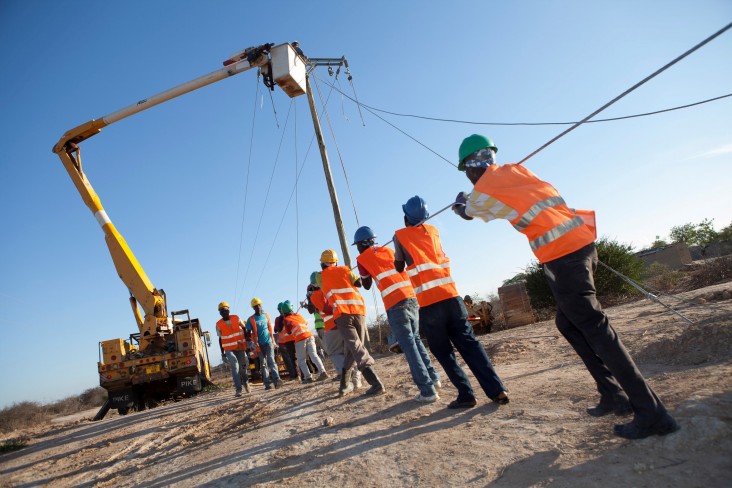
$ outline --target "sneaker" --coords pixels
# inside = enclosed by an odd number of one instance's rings
[[[433,384],[434,388],[439,389],[443,388],[442,387],[442,384],[440,380],[438,378],[437,380],[433,380]]]
[[[449,409],[453,409],[470,408],[475,407],[477,403],[475,399],[463,400],[457,399],[451,402],[448,406]]]
[[[242,392],[240,391],[236,391],[235,393],[235,397],[237,397],[237,398],[242,396]]]
[[[316,379],[316,381],[323,381],[325,380],[330,376],[326,373],[328,372],[323,371]]]
[[[314,380],[311,378],[308,378],[301,380],[301,383],[304,384],[310,384],[314,383]]]
[[[614,425],[614,432],[617,436],[632,440],[645,438],[654,435],[663,436],[678,431],[680,426],[671,415],[666,414],[652,424],[647,426],[640,426],[634,421],[626,424]]]
[[[438,394],[434,394],[429,396],[425,396],[420,393],[413,399],[417,402],[424,403],[434,403],[440,398]]]
[[[275,387],[271,384],[269,384],[265,386],[265,390],[271,390]]]

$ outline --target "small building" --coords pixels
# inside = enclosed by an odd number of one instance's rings
[[[681,242],[654,249],[643,250],[634,255],[643,261],[646,268],[655,263],[661,264],[672,270],[677,270],[692,263],[692,258],[688,247],[686,243]]]
[[[526,325],[535,322],[535,318],[526,287],[526,281],[515,283],[498,288],[498,293],[506,323],[506,328],[511,328]]]

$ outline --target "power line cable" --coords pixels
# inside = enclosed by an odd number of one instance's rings
[[[653,73],[631,87],[583,119],[562,132],[534,151],[522,159],[517,164],[521,165],[530,158],[557,140],[578,127],[622,98],[675,64],[689,55],[702,47],[732,27],[732,22],[721,29],[673,60],[657,70]]]
[[[245,286],[248,274],[258,239],[265,210],[275,172],[278,162],[286,130],[289,120],[292,107],[294,100],[291,101],[284,125],[281,138],[278,147],[269,182],[265,194],[264,202],[255,234],[255,236],[248,262],[243,283]]]
[[[334,88],[340,93],[342,97],[347,98],[355,104],[366,109],[399,117],[412,118],[439,122],[454,123],[469,125],[498,126],[556,126],[577,124],[577,121],[557,122],[486,122],[444,118],[403,113],[377,108],[356,100],[345,93],[339,88]],[[629,115],[609,118],[588,120],[584,123],[596,123],[616,121],[642,117],[664,113],[688,108],[712,102],[726,98],[732,97],[732,93],[723,95],[691,103],[669,108]],[[325,84],[331,86],[326,81]]]
[[[345,166],[333,128],[327,108],[324,105],[323,111],[336,149],[343,172],[348,191],[355,217],[357,225],[360,226],[360,224],[354,199]],[[323,101],[322,95],[318,81],[315,79],[315,85],[322,105]]]
[[[248,192],[248,188],[253,146],[257,107],[257,99],[259,95],[259,84],[260,74],[258,73],[256,82],[255,97],[253,107],[252,129],[251,130],[249,151],[247,169],[245,180],[244,200],[243,205],[241,222],[239,246],[238,252],[234,292],[233,299],[235,307],[238,301],[237,295],[240,266],[242,250],[244,225],[245,223],[246,208]]]

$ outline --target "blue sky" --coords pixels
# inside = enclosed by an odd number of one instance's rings
[[[348,57],[358,98],[368,105],[396,112],[462,120],[505,122],[575,121],[582,118],[731,21],[731,1],[672,1],[360,2],[279,2],[275,4],[226,1],[6,1],[0,2],[0,122],[5,146],[0,163],[2,234],[0,241],[0,368],[5,372],[0,407],[22,400],[51,401],[97,385],[98,341],[125,336],[136,330],[124,286],[118,278],[98,226],[51,148],[67,130],[217,69],[229,55],[248,46],[299,40],[306,54],[315,57]],[[187,308],[213,331],[218,301],[231,301],[234,313],[248,317],[250,297],[259,296],[271,314],[280,300],[300,298],[322,250],[339,246],[317,146],[309,148],[314,131],[305,96],[291,100],[278,89],[269,97],[251,70],[114,124],[82,144],[82,164],[104,207],[156,287],[165,289],[171,310]],[[640,248],[675,225],[713,218],[718,229],[732,222],[729,184],[732,174],[732,98],[688,109],[644,118],[582,126],[527,161],[527,167],[557,187],[572,207],[596,209],[599,233]],[[357,106],[328,87],[333,81],[322,68],[316,74],[335,138],[322,120],[348,238],[359,225],[370,225],[384,243],[402,223],[401,204],[417,193],[436,211],[471,186],[461,172],[364,110],[362,122]],[[461,294],[489,294],[533,259],[527,244],[507,223],[464,222],[447,211],[431,221],[440,231]],[[732,92],[732,32],[726,33],[603,112],[600,117],[628,115],[686,104]],[[454,163],[461,139],[474,132],[487,134],[497,143],[499,164],[519,160],[563,130],[564,126],[492,127],[382,116]],[[304,164],[295,199],[286,207],[295,184],[295,165]],[[366,292],[371,317],[384,307]],[[352,96],[352,88],[343,74],[335,85]],[[339,153],[351,184],[348,192]]]

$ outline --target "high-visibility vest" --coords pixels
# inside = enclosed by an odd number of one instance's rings
[[[317,312],[315,312],[314,315],[315,324],[315,328],[316,330],[325,328],[324,327],[324,321],[321,315]]]
[[[333,309],[335,320],[344,314],[361,315],[365,315],[365,305],[362,297],[358,290],[351,284],[351,270],[345,266],[332,266],[324,268],[321,274],[322,280],[322,284],[321,288],[327,301]]]
[[[571,253],[595,241],[594,232],[584,223],[583,218],[570,209],[553,186],[541,180],[524,166],[516,164],[508,164],[502,166],[492,165],[487,168],[484,174],[475,185],[475,189],[492,197],[517,211],[518,216],[510,221],[514,228],[525,235],[528,239],[532,250],[540,263],[551,261]]]
[[[420,307],[424,307],[459,295],[450,272],[450,262],[443,250],[437,229],[427,223],[416,227],[407,227],[396,231],[395,233],[399,242],[411,256],[413,263],[405,269],[411,282]]]
[[[294,313],[283,316],[283,329],[289,336],[293,338],[295,342],[299,342],[313,336],[308,326],[307,320],[299,314]]]
[[[257,351],[260,351],[257,325],[256,320],[254,314],[248,318],[250,324],[252,328],[252,341],[255,343]],[[267,319],[267,324],[270,336],[274,342],[274,333],[269,314],[265,312],[264,314]]]
[[[294,339],[287,334],[284,330],[284,325],[283,316],[281,315],[275,318],[275,322],[276,340],[277,344],[284,344],[288,342],[292,342]]]
[[[245,335],[241,325],[240,318],[236,315],[229,315],[230,324],[221,319],[217,322],[216,326],[220,332],[221,345],[224,351],[233,350],[246,350],[246,344]]]
[[[326,332],[327,332],[335,328],[335,320],[332,309],[325,299],[325,297],[321,289],[317,289],[309,297],[312,304],[319,312],[324,322]]]
[[[376,283],[379,290],[380,290],[384,305],[387,310],[405,299],[415,297],[415,293],[406,272],[399,272],[395,269],[394,260],[394,251],[387,247],[372,246],[357,256],[357,261],[362,267],[366,269]]]

